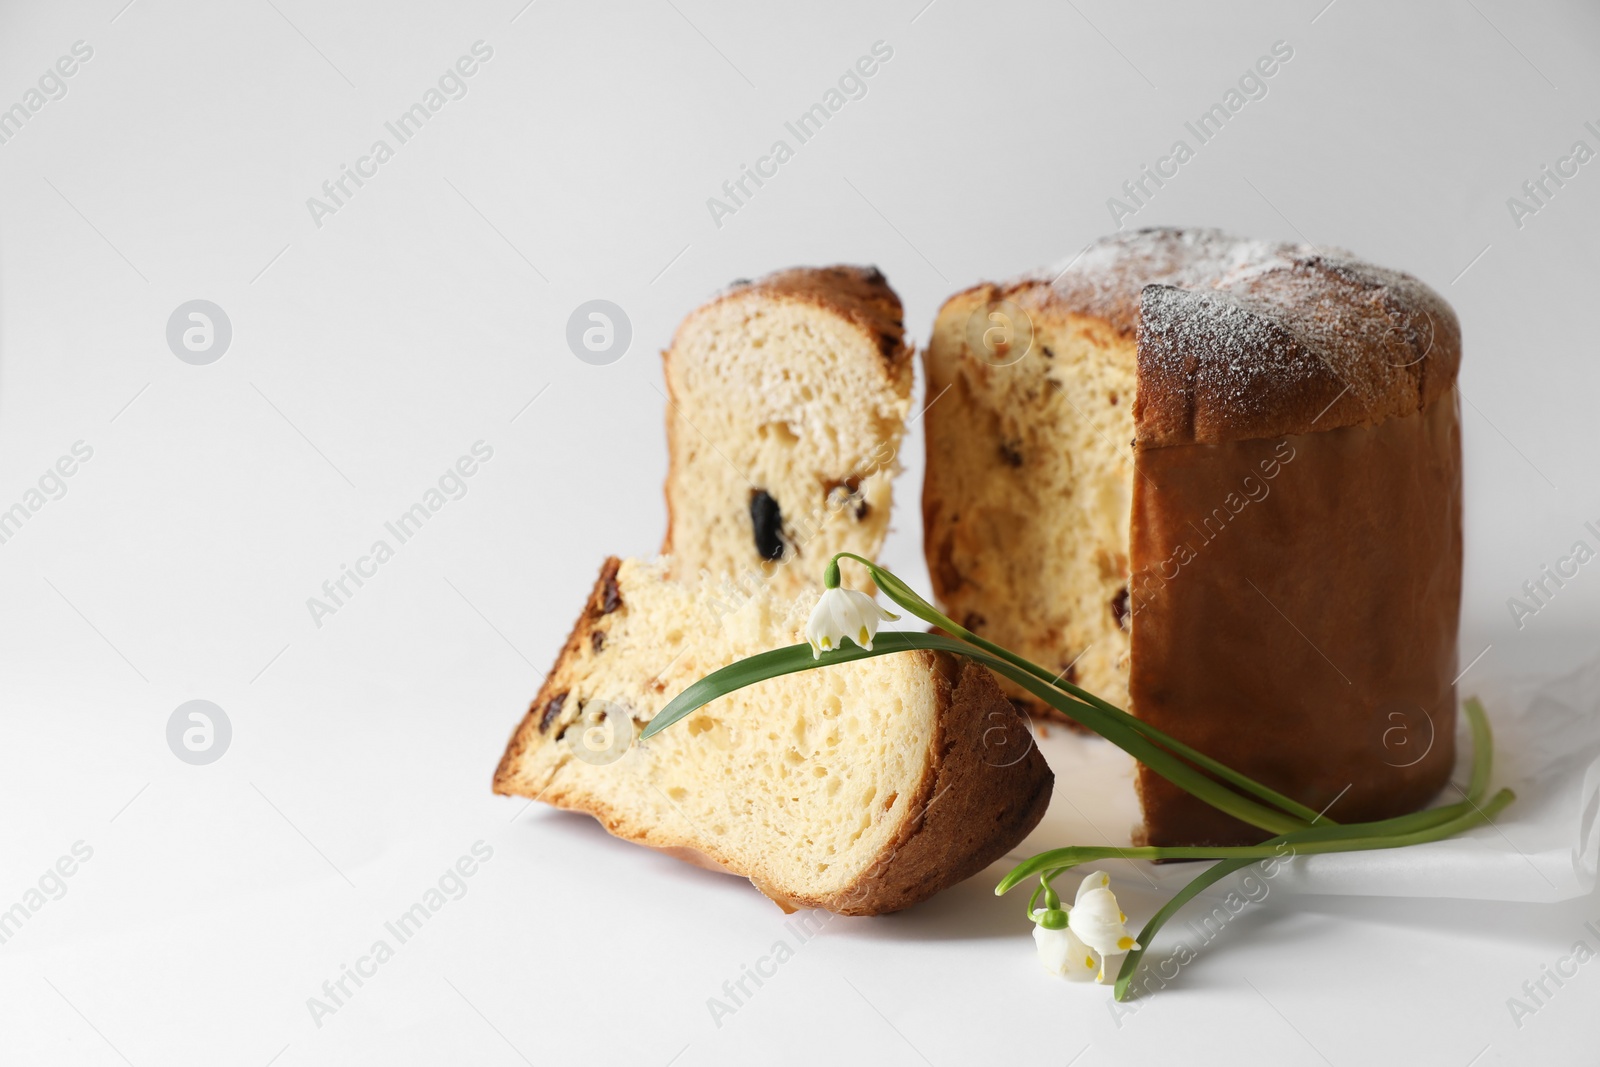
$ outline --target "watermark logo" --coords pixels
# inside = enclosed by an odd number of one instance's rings
[[[63,854],[40,874],[35,884],[28,887],[18,899],[0,911],[0,945],[4,945],[20,932],[33,916],[51,902],[62,899],[68,893],[69,887],[67,880],[74,876],[94,855],[94,848],[81,839],[71,845],[69,854]]]
[[[1521,196],[1507,197],[1506,205],[1511,220],[1517,230],[1524,228],[1526,219],[1548,207],[1560,190],[1580,173],[1580,168],[1596,156],[1596,152],[1585,139],[1576,139],[1566,154],[1557,158],[1553,165],[1544,163],[1536,176],[1523,182],[1520,190]],[[1585,130],[1600,141],[1600,127],[1593,121],[1584,121]]]
[[[1027,313],[1010,301],[1003,300],[977,308],[969,317],[966,326],[966,347],[992,366],[1001,367],[1013,365],[1025,357],[1033,346],[1033,325]]]
[[[67,479],[74,475],[82,464],[87,463],[95,453],[92,447],[81,439],[71,445],[70,454],[62,454],[52,466],[46,468],[37,481],[36,485],[25,490],[18,502],[0,511],[0,544],[6,543],[19,532],[22,526],[48,503],[63,498],[68,492]]]
[[[597,766],[606,766],[620,759],[631,747],[635,739],[634,722],[628,709],[617,703],[596,699],[584,702],[577,718],[563,732],[565,738],[570,738],[572,754],[581,761]]]
[[[356,158],[354,165],[342,163],[336,176],[323,182],[320,191],[322,195],[307,197],[306,206],[315,228],[320,230],[325,224],[325,219],[348,207],[357,192],[378,176],[382,167],[396,156],[397,150],[416,136],[448,103],[462,99],[469,93],[468,81],[494,56],[494,48],[481,39],[471,45],[469,54],[463,54],[441,72],[435,85],[431,85],[408,107],[391,120],[384,123],[385,136],[376,138],[370,145],[366,153]]]
[[[1424,323],[1419,323],[1408,315],[1397,321],[1391,320],[1382,344],[1386,362],[1390,367],[1401,369],[1418,364],[1429,355],[1434,347],[1436,335],[1436,325],[1432,315],[1424,309],[1423,314]]]
[[[1002,707],[990,711],[986,718],[986,725],[980,737],[983,762],[989,766],[999,768],[1011,767],[1025,759],[1035,746],[1034,735],[1023,715],[1014,710]]]
[[[1382,706],[1383,715],[1381,721],[1383,728],[1380,738],[1383,762],[1389,766],[1401,769],[1413,766],[1428,756],[1435,742],[1435,730],[1431,717],[1424,708],[1414,703],[1402,701],[1391,701]]]
[[[1181,939],[1167,956],[1158,960],[1148,956],[1142,961],[1138,971],[1130,980],[1128,988],[1134,996],[1124,1002],[1107,997],[1106,1004],[1116,1028],[1121,1030],[1125,1019],[1135,1016],[1155,993],[1163,990],[1212,943],[1221,936],[1234,920],[1252,906],[1261,904],[1270,894],[1271,882],[1297,854],[1289,842],[1280,842],[1274,849],[1274,854],[1244,869],[1244,873],[1227,893],[1204,914],[1186,920],[1188,935]]]
[[[756,958],[753,964],[741,964],[738,974],[722,983],[719,996],[707,997],[706,1004],[714,1029],[721,1029],[726,1018],[733,1016],[751,1000],[767,981],[776,977],[781,966],[796,956],[798,949],[819,935],[824,927],[836,917],[836,913],[817,907],[783,922],[782,929],[787,936],[776,939],[766,953]]]
[[[1575,941],[1568,952],[1550,964],[1541,964],[1539,977],[1523,981],[1521,988],[1524,997],[1508,997],[1506,1003],[1511,1019],[1519,1031],[1525,1026],[1525,1019],[1536,1014],[1571,980],[1577,977],[1581,968],[1598,955],[1590,943],[1591,936],[1600,945],[1600,928],[1593,919],[1584,923],[1585,936]]]
[[[1192,146],[1186,136],[1175,139],[1168,153],[1157,158],[1154,165],[1144,164],[1135,177],[1123,182],[1120,191],[1122,195],[1109,197],[1106,206],[1112,222],[1118,230],[1124,229],[1125,220],[1142,211],[1164,186],[1179,175],[1181,168],[1196,156],[1198,149],[1218,137],[1228,123],[1250,103],[1264,99],[1269,93],[1268,81],[1295,56],[1294,49],[1287,41],[1279,40],[1272,44],[1269,54],[1260,56],[1217,101],[1191,121],[1184,121],[1185,132],[1195,141]]]
[[[579,305],[572,313],[567,322],[566,335],[569,348],[578,359],[590,365],[603,366],[617,362],[625,355],[631,343],[632,335],[631,322],[622,307],[608,300],[594,299]]]
[[[313,1024],[319,1029],[353,999],[366,983],[379,975],[381,969],[439,913],[448,905],[465,897],[470,889],[469,881],[493,858],[494,848],[480,838],[415,899],[414,903],[394,919],[383,923],[383,935],[375,938],[365,953],[355,958],[353,965],[341,962],[336,977],[325,980],[319,991],[306,999],[305,1004]]]
[[[1595,539],[1593,543],[1583,538],[1576,540],[1567,554],[1557,558],[1554,564],[1542,564],[1538,576],[1522,583],[1523,598],[1514,596],[1507,599],[1507,608],[1519,632],[1526,627],[1528,619],[1538,614],[1551,604],[1556,594],[1566,587],[1567,583],[1577,577],[1585,565],[1597,557],[1596,545],[1600,545],[1600,522],[1586,522],[1584,530]]]
[[[51,67],[47,67],[37,80],[37,87],[30,87],[23,93],[21,99],[8,107],[0,102],[0,144],[5,144],[21,132],[22,128],[50,102],[62,99],[68,94],[69,88],[66,79],[72,78],[94,55],[94,48],[81,38],[71,45],[70,54],[60,56]]]
[[[868,81],[894,57],[894,48],[887,42],[879,39],[870,47],[870,54],[863,55],[841,73],[835,85],[825,90],[821,97],[793,120],[783,123],[786,136],[775,138],[766,153],[756,158],[752,164],[741,164],[738,175],[722,183],[719,196],[707,197],[706,204],[711,221],[720,231],[726,218],[733,216],[750,203],[756,193],[779,174],[782,167],[795,157],[798,149],[819,135],[827,124],[844,109],[847,103],[863,99],[869,92]]]
[[[196,299],[185,302],[173,311],[167,322],[166,331],[167,342],[174,355],[185,363],[198,366],[208,365],[222,358],[230,346],[232,334],[231,322],[225,311],[212,301]]]
[[[307,597],[306,606],[314,627],[321,630],[325,619],[341,611],[367,583],[378,575],[381,567],[395,556],[399,548],[417,536],[425,524],[449,503],[463,498],[470,491],[469,480],[494,457],[494,447],[481,439],[471,445],[470,454],[460,455],[416,501],[383,527],[387,536],[376,538],[365,553],[355,559],[354,565],[341,563],[338,575],[322,583],[321,596]]]
[[[223,709],[211,701],[197,699],[185,702],[173,711],[167,722],[166,735],[169,747],[175,756],[183,762],[197,766],[207,765],[221,759],[230,746],[232,735],[231,721]]]
[[[1235,524],[1249,506],[1265,502],[1274,490],[1271,483],[1298,455],[1287,438],[1276,443],[1270,455],[1261,454],[1256,463],[1256,471],[1242,477],[1237,488],[1226,493],[1208,513],[1190,519],[1188,525],[1197,536],[1181,541],[1166,558],[1140,568],[1129,580],[1129,598],[1123,609],[1137,618],[1169,583],[1176,580],[1184,568],[1201,557],[1202,553],[1228,529]]]

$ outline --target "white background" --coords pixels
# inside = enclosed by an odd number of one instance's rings
[[[792,264],[877,263],[905,299],[909,334],[922,343],[939,302],[960,287],[1066,257],[1113,226],[1105,203],[1280,40],[1294,57],[1130,222],[1218,225],[1244,234],[1338,245],[1426,279],[1463,320],[1468,523],[1462,665],[1487,646],[1462,686],[1568,667],[1595,651],[1600,564],[1591,564],[1519,631],[1505,602],[1600,520],[1593,447],[1599,162],[1589,164],[1519,229],[1505,201],[1600,122],[1600,14],[1576,2],[1118,4],[836,3],[786,7],[685,0],[318,4],[300,0],[7,3],[0,17],[0,107],[12,105],[80,39],[94,55],[0,150],[0,509],[13,505],[79,440],[94,456],[1,549],[0,909],[16,903],[79,840],[94,854],[0,951],[0,1062],[114,1064],[975,1062],[1578,1063],[1594,1057],[1600,964],[1587,965],[1519,1028],[1505,1005],[1600,919],[1600,898],[1541,907],[1274,894],[1238,918],[1171,987],[1115,1020],[1106,990],[1065,985],[1038,970],[1018,900],[989,895],[1001,866],[899,917],[833,920],[720,1028],[705,1003],[784,934],[781,914],[748,887],[610,840],[591,822],[489,794],[491,769],[607,554],[649,555],[660,542],[665,457],[658,354],[683,314],[729,280]],[[480,439],[494,459],[335,615],[315,626],[305,604]],[[705,204],[880,39],[894,58],[735,215],[715,225]],[[306,1005],[480,839],[494,851],[466,888],[319,1028]],[[494,56],[320,228],[305,204],[480,39]],[[635,339],[615,365],[587,366],[566,349],[567,315],[594,297],[625,307]],[[1032,846],[1094,838],[1072,809],[1133,811],[1075,791],[1074,764],[1103,760],[1092,744],[1055,737],[1057,805]],[[196,697],[226,709],[234,739],[219,763],[189,767],[167,748],[167,717]],[[179,362],[164,338],[169,314],[196,297],[226,309],[232,346],[208,367]],[[887,562],[923,588],[915,458],[904,474]],[[1158,905],[1131,870],[1117,874],[1136,920]]]

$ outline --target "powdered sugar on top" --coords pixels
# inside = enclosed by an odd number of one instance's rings
[[[1317,428],[1400,413],[1454,379],[1460,348],[1454,315],[1440,297],[1414,277],[1365,263],[1347,251],[1232,237],[1217,230],[1156,228],[1112,235],[1057,266],[1025,276],[1005,288],[1015,294],[1030,292],[1047,306],[1104,319],[1124,335],[1139,335],[1141,375],[1166,382],[1172,404],[1187,395],[1185,419],[1197,433],[1206,423],[1232,427],[1223,437],[1254,423],[1267,432],[1278,421],[1272,413],[1340,399],[1341,407]]]
[[[1185,289],[1227,288],[1265,272],[1293,269],[1294,265],[1318,253],[1309,246],[1236,238],[1214,229],[1188,229],[1154,228],[1113,235],[1093,243],[1077,255],[1046,270],[1032,273],[1021,281],[1028,283],[1048,282],[1055,296],[1086,312],[1101,315],[1119,323],[1137,307],[1139,295],[1146,285],[1159,284]]]

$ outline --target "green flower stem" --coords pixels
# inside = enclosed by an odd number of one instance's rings
[[[657,714],[640,734],[644,741],[716,698],[759,681],[804,670],[914,649],[938,650],[965,656],[1012,680],[1125,751],[1163,777],[1221,811],[1275,835],[1308,827],[1307,822],[1256,802],[1228,788],[1097,707],[1081,702],[1024,670],[949,636],[902,631],[879,634],[871,651],[848,643],[816,661],[808,644],[763,652],[736,662],[692,683]]]
[[[1180,759],[1156,742],[1104,710],[1071,697],[1035,675],[1002,660],[972,651],[962,653],[1017,683],[1044,701],[1125,751],[1157,774],[1215,808],[1242,821],[1274,833],[1282,833],[1307,827],[1307,821],[1261,804],[1224,786],[1213,778]]]
[[[1465,700],[1465,710],[1471,733],[1473,748],[1473,762],[1467,795],[1473,803],[1481,802],[1486,793],[1492,766],[1493,741],[1486,713],[1480,700],[1476,696]]]
[[[1000,895],[1035,873],[1041,878],[1027,905],[1029,919],[1042,892],[1048,904],[1055,896],[1049,880],[1078,864],[1100,859],[1210,859],[1219,861],[1192,880],[1150,920],[1138,936],[1141,947],[1127,954],[1115,985],[1115,998],[1122,1000],[1144,954],[1163,925],[1203,889],[1258,860],[1277,857],[1286,844],[1294,856],[1399,847],[1444,839],[1490,820],[1515,798],[1504,788],[1483,804],[1492,768],[1492,737],[1482,705],[1475,697],[1464,702],[1474,748],[1471,778],[1463,803],[1366,823],[1340,824],[1205,755],[1024,658],[978,636],[943,615],[891,572],[854,553],[839,553],[823,572],[828,589],[839,586],[839,559],[847,558],[865,565],[886,597],[944,634],[883,633],[869,650],[853,644],[828,652],[828,660],[816,660],[808,644],[777,649],[740,660],[696,681],[677,695],[640,733],[643,742],[719,697],[764,680],[821,666],[920,649],[962,655],[1010,680],[1081,725],[1110,741],[1159,775],[1222,812],[1274,835],[1259,845],[1236,847],[1070,847],[1041,853],[1016,866],[995,889]]]
[[[1466,799],[1460,803],[1371,822],[1345,825],[1324,823],[1292,835],[1295,840],[1337,841],[1410,834],[1431,830],[1480,810],[1492,768],[1493,741],[1486,714],[1480,702],[1473,697],[1466,702],[1466,715],[1473,738],[1473,759]],[[1046,877],[1053,877],[1056,872],[1081,863],[1101,858],[1196,859],[1210,858],[1251,862],[1261,856],[1245,856],[1236,848],[1205,849],[1210,855],[1175,856],[1173,849],[1157,847],[1149,849],[1109,849],[1089,846],[1057,849],[1031,857],[1013,869],[997,887],[996,893],[1001,895],[1032,874],[1044,872]],[[1291,838],[1286,836],[1250,848],[1268,848]],[[1320,849],[1324,851],[1342,851],[1347,849]]]
[[[1036,886],[1027,903],[1026,910],[1027,917],[1033,921],[1034,913],[1039,896],[1046,890],[1046,882],[1041,878],[1040,883]]]
[[[864,565],[885,595],[913,615],[963,641],[995,656],[1116,719],[1149,739],[1243,791],[1309,824],[1319,818],[1316,811],[1234,770],[1142,721],[1121,709],[1012,652],[969,631],[941,613],[891,572],[854,553],[839,553],[828,565],[836,572],[839,558],[848,558]]]
[[[1492,766],[1492,737],[1486,714],[1478,698],[1470,698],[1464,704],[1473,739],[1473,761],[1466,802],[1385,821],[1392,827],[1403,822],[1406,830],[1447,826],[1470,811],[1486,820],[1490,816],[1478,808],[1486,793]],[[1130,952],[1120,967],[1114,988],[1114,999],[1122,1001],[1145,953],[1150,947],[1157,932],[1186,904],[1204,889],[1254,862],[1250,859],[1232,859],[1219,862],[1192,880],[1157,912],[1141,931],[1138,940],[1141,947]],[[1277,846],[1287,842],[1293,847],[1289,834],[1269,842]],[[1041,886],[1047,877],[1054,877],[1054,871],[1041,875]]]
[[[1307,841],[1306,832],[1282,835],[1260,845],[1241,848],[1123,850],[1122,855],[1150,851],[1162,854],[1135,858],[1215,858],[1224,859],[1192,880],[1154,915],[1137,937],[1140,948],[1130,952],[1121,965],[1114,989],[1115,1000],[1123,1000],[1132,978],[1161,927],[1202,890],[1258,860],[1277,856],[1282,845],[1289,845],[1294,855],[1395,848],[1445,839],[1490,820],[1515,798],[1511,790],[1502,788],[1483,808],[1467,802],[1418,814],[1435,816],[1434,825],[1405,832],[1360,837],[1344,836]],[[1357,825],[1336,828],[1342,831],[1357,829]],[[1117,854],[1117,850],[1104,849],[1095,851]],[[1374,829],[1382,824],[1366,824]]]
[[[1159,910],[1140,932],[1137,941],[1139,947],[1130,951],[1125,957],[1119,969],[1113,990],[1114,1000],[1124,1001],[1131,980],[1137,971],[1143,956],[1149,949],[1155,934],[1186,904],[1206,888],[1231,874],[1256,862],[1248,858],[1218,862],[1192,880]]]
[[[1042,872],[1052,873],[1092,861],[1115,858],[1153,860],[1243,860],[1247,862],[1279,856],[1281,843],[1292,844],[1294,855],[1304,855],[1391,848],[1443,839],[1488,819],[1515,799],[1511,790],[1501,790],[1483,808],[1468,802],[1382,821],[1315,827],[1279,836],[1254,846],[1151,846],[1120,848],[1113,846],[1076,846],[1040,853],[1014,868],[995,890],[1001,895],[1029,876]]]

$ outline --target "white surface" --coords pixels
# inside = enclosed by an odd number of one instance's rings
[[[707,1],[424,5],[115,1],[6,7],[0,18],[0,107],[16,100],[78,39],[95,54],[0,152],[0,507],[8,507],[80,439],[95,453],[0,552],[5,743],[0,749],[0,908],[19,900],[79,840],[94,853],[0,950],[0,1061],[23,1063],[549,1063],[1026,1062],[1591,1063],[1600,965],[1588,962],[1518,1027],[1506,1004],[1600,925],[1595,896],[1552,906],[1306,896],[1276,885],[1135,1014],[1113,1017],[1106,992],[1049,980],[1037,970],[1019,902],[989,894],[1000,867],[900,917],[832,921],[720,1028],[705,1003],[786,935],[782,916],[747,887],[608,840],[593,823],[488,795],[498,751],[570,624],[602,554],[648,554],[661,536],[662,402],[656,353],[686,309],[731,279],[794,263],[877,262],[902,294],[916,339],[956,287],[1063,257],[1111,227],[1105,202],[1280,39],[1295,57],[1131,222],[1192,223],[1341,245],[1424,278],[1451,299],[1464,323],[1469,522],[1463,663],[1489,645],[1462,685],[1567,668],[1594,652],[1600,580],[1588,565],[1519,631],[1505,603],[1600,518],[1593,453],[1594,303],[1600,163],[1590,163],[1518,230],[1504,201],[1597,124],[1597,14],[1579,3],[1111,5],[829,4],[774,11]],[[880,39],[895,53],[838,116],[718,229],[704,203]],[[315,628],[305,603],[480,439],[495,456],[344,608]],[[304,203],[481,38],[494,56],[337,214],[315,227]],[[319,1029],[306,1004],[481,839],[494,852],[451,901]],[[635,340],[620,363],[590,367],[565,348],[568,313],[594,297],[625,307]],[[231,349],[209,367],[177,361],[163,335],[173,308],[197,297],[221,304],[234,325]],[[189,699],[215,700],[234,725],[230,751],[210,767],[184,765],[166,747],[167,718]],[[922,587],[914,462],[905,475],[888,562]],[[1074,743],[1054,739],[1059,795],[1050,824],[1069,827]],[[1160,897],[1119,874],[1128,913],[1142,920]]]

